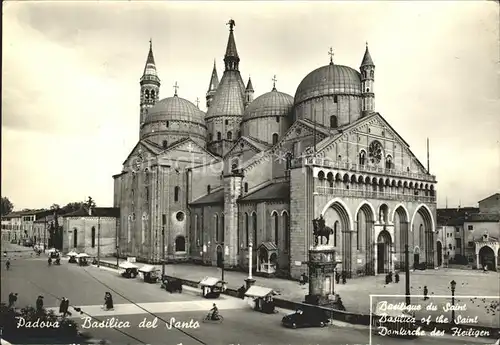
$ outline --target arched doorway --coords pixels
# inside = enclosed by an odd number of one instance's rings
[[[415,269],[419,264],[420,262],[420,249],[419,247],[415,247],[414,250],[414,254],[413,265]]]
[[[365,251],[365,266],[363,269],[366,275],[375,275],[374,251],[375,252],[373,239],[374,235],[374,220],[375,215],[371,207],[365,202],[359,209],[356,218],[356,230],[357,250],[361,249]]]
[[[394,225],[395,243],[397,247],[397,251],[399,255],[399,260],[397,260],[395,269],[404,270],[405,266],[405,246],[408,245],[409,235],[409,216],[407,211],[404,207],[400,205],[394,211],[392,220]],[[402,188],[401,186],[397,188]]]
[[[419,249],[422,253],[419,252],[419,263],[421,259],[421,261],[426,267],[433,268],[435,267],[435,260],[434,255],[436,250],[433,229],[433,224],[434,224],[432,216],[429,210],[425,205],[421,205],[418,209],[414,214],[412,220],[411,225],[414,232],[414,236],[418,238],[415,244],[418,244]]]
[[[484,266],[487,266],[488,270],[496,271],[496,265],[494,252],[492,248],[486,245],[482,247],[479,251],[479,268],[484,268]]]
[[[437,251],[437,264],[439,268],[442,264],[442,254],[443,256],[442,249],[442,245],[440,241],[437,241],[436,245]]]
[[[186,250],[186,244],[185,237],[180,235],[181,236],[177,236],[175,240],[175,252],[185,252]]]
[[[391,269],[391,237],[389,233],[385,230],[380,232],[380,233],[377,239],[377,273],[388,273]]]
[[[352,250],[353,232],[351,228],[351,217],[347,210],[347,207],[343,205],[340,201],[334,199],[328,203],[326,207],[323,210],[323,215],[326,225],[332,228],[336,228],[340,243],[337,243],[337,248],[341,256],[341,263],[338,267],[339,272],[344,271],[346,272],[347,278],[351,278],[353,269],[352,265],[353,255]],[[310,244],[312,244],[313,236],[310,236]],[[338,227],[335,227],[336,222],[338,222]]]
[[[223,264],[223,250],[222,245],[218,245],[217,248],[217,267],[222,268]]]

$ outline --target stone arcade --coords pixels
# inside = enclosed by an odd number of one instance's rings
[[[258,271],[296,278],[307,270],[308,250],[312,243],[311,220],[321,214],[332,231],[329,240],[341,258],[341,267],[351,276],[382,273],[401,266],[404,259],[404,244],[408,242],[411,251],[410,262],[426,262],[429,267],[435,267],[436,180],[411,152],[410,147],[374,108],[375,65],[366,46],[359,70],[335,64],[331,52],[329,64],[315,69],[302,80],[293,97],[277,90],[275,77],[271,90],[254,99],[254,87],[250,78],[245,86],[240,73],[240,60],[235,41],[235,22],[231,19],[222,77],[220,81],[214,64],[206,97],[207,112],[179,96],[176,83],[174,96],[160,99],[160,83],[151,45],[140,84],[140,139],[123,164],[122,172],[114,176],[114,206],[120,208],[119,249],[121,255],[131,255],[150,262],[161,261],[163,239],[166,259],[173,261],[189,260],[195,262],[230,267],[248,267],[248,244],[253,243],[254,259]]]

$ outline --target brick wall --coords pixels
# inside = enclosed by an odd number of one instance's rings
[[[97,256],[98,248],[100,247],[100,256],[109,256],[115,254],[116,250],[116,218],[108,217],[101,217],[99,218],[91,216],[86,217],[64,217],[63,226],[63,252],[67,252],[74,250],[80,253],[86,253],[92,256]],[[95,236],[93,242],[92,228],[95,228]],[[75,248],[74,244],[75,229],[77,241]]]

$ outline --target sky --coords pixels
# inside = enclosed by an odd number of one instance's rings
[[[161,80],[160,98],[173,96],[176,81],[179,96],[195,102],[198,97],[203,111],[214,58],[221,78],[228,33],[227,21],[231,18],[235,20],[235,38],[241,61],[240,70],[245,81],[251,76],[256,97],[272,89],[272,78],[276,74],[278,90],[293,95],[301,80],[311,71],[329,62],[328,48],[333,47],[335,63],[359,68],[367,42],[376,67],[375,107],[405,140],[422,163],[426,166],[426,137],[430,139],[430,172],[437,177],[438,207],[475,206],[478,201],[500,190],[500,105],[499,8],[496,2],[379,1],[365,2],[179,2],[57,1],[3,2],[2,129],[2,196],[8,196],[17,209],[50,207],[54,202],[63,205],[92,196],[98,206],[113,206],[113,175],[120,172],[124,161],[139,139],[139,82],[145,63],[151,37],[158,72]]]

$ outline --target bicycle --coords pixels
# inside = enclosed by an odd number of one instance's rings
[[[204,317],[203,322],[215,322],[222,323],[224,319],[222,315],[218,314],[217,317],[217,318],[215,321],[212,317],[212,313],[209,313]]]

